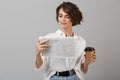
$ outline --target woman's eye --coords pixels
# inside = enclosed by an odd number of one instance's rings
[[[62,17],[62,15],[57,16],[60,17]]]
[[[68,16],[66,16],[66,18],[71,18]]]
[[[69,16],[66,18],[71,18]]]

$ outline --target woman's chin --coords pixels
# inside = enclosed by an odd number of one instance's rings
[[[67,26],[65,25],[61,25],[62,28],[67,28]]]

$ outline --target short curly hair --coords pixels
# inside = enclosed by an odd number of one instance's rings
[[[63,3],[59,5],[56,9],[56,20],[58,21],[59,10],[62,8],[64,12],[68,14],[70,17],[73,24],[71,25],[74,26],[78,24],[81,24],[82,19],[83,21],[83,16],[81,11],[79,9],[74,3],[68,2],[63,2]]]

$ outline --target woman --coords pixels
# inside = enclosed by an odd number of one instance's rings
[[[58,6],[56,10],[56,19],[59,25],[60,25],[60,29],[53,33],[51,33],[45,36],[52,37],[76,37],[80,38],[81,45],[81,49],[83,53],[79,53],[77,54],[82,54],[77,57],[73,58],[64,58],[50,57],[42,56],[42,51],[47,50],[49,49],[50,45],[45,43],[47,43],[47,41],[39,40],[37,41],[36,50],[36,64],[37,69],[39,69],[45,73],[45,80],[84,80],[83,75],[85,73],[87,73],[89,64],[96,61],[95,60],[96,56],[95,57],[95,52],[84,52],[84,50],[86,46],[86,41],[80,36],[79,36],[73,32],[72,27],[78,24],[81,24],[81,22],[83,18],[82,14],[78,7],[73,3],[69,2],[64,2]],[[94,53],[92,54],[87,54],[89,53]]]

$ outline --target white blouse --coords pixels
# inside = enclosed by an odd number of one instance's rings
[[[85,54],[84,50],[86,46],[86,42],[82,37],[78,36],[77,36],[75,33],[73,37],[78,38],[80,39],[78,41],[81,43],[80,48],[81,51],[79,52],[82,52],[77,54],[81,54],[77,57],[73,57],[69,58],[71,57],[66,58],[64,57],[65,58],[55,57],[48,57],[42,56],[43,62],[42,66],[38,69],[36,67],[37,72],[39,70],[43,72],[44,74],[45,72],[44,78],[45,80],[49,80],[50,77],[54,74],[55,74],[56,71],[64,71],[74,69],[78,77],[82,80],[84,80],[83,74],[84,76],[84,74],[81,69],[81,63],[84,63],[85,60],[84,55]],[[56,32],[48,34],[48,35],[45,36],[49,37],[66,37],[64,33],[60,30],[57,30]]]

